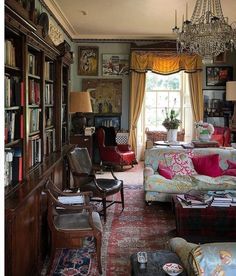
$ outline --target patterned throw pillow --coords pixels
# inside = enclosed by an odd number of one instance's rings
[[[194,168],[191,158],[193,155],[192,151],[187,151],[189,152],[171,153],[164,153],[167,166],[171,168],[174,175],[190,175],[197,174],[197,173]]]

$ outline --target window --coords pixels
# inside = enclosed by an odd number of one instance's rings
[[[183,87],[183,73],[181,72],[175,74],[169,75],[160,75],[150,72],[146,73],[146,80],[145,103],[145,126],[151,130],[165,130],[164,126],[161,125],[165,117],[165,108],[167,108],[168,112],[172,109],[174,109],[179,113],[179,117],[182,122],[182,109]]]

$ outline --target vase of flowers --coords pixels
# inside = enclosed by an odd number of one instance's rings
[[[208,141],[212,138],[211,137],[214,132],[214,126],[212,124],[201,121],[195,123],[196,132],[197,140],[204,141]]]
[[[169,114],[167,108],[165,108],[165,118],[162,124],[167,130],[167,141],[170,142],[176,142],[177,140],[177,134],[178,128],[180,125],[181,121],[177,118],[179,114],[178,112],[177,112],[173,109],[170,110],[170,112]]]

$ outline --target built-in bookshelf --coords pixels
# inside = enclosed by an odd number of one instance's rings
[[[44,11],[41,15],[44,20],[38,20],[35,10],[35,1],[5,0],[5,70],[4,74],[5,130],[4,134],[5,146],[5,243],[5,269],[6,275],[24,275],[38,275],[42,269],[48,254],[49,248],[47,216],[47,196],[45,189],[48,179],[52,179],[61,190],[68,188],[68,166],[65,166],[65,157],[72,148],[66,134],[62,137],[63,128],[68,134],[68,100],[70,65],[72,61],[72,55],[69,44],[64,42],[57,46],[53,43],[48,34],[47,15]],[[43,1],[36,1],[39,5]],[[65,93],[62,88],[66,86]],[[64,107],[64,118],[62,113]]]
[[[55,110],[54,89],[55,85],[54,80],[56,79],[55,70],[56,62],[47,57],[45,57],[45,62],[44,66],[45,70],[44,72],[45,74],[44,95],[44,124],[45,134],[44,141],[45,139],[44,146],[44,155],[48,156],[50,154],[56,150],[56,146],[55,125]]]
[[[22,48],[23,40],[21,36],[17,31],[10,28],[6,28],[5,33],[5,42],[4,61],[5,65],[4,88],[5,117],[4,139],[5,143],[4,185],[7,186],[11,184],[13,186],[22,181],[24,168],[23,163],[23,157],[24,151],[23,147],[24,129],[24,98],[23,75]]]
[[[22,10],[22,6],[16,1],[10,0],[6,15],[5,40],[5,54],[4,58],[5,64],[4,88],[5,116],[5,130],[4,134],[5,146],[5,174],[4,183],[7,188],[5,191],[7,195],[16,186],[25,179],[27,175],[39,165],[55,151],[60,151],[64,145],[69,143],[68,133],[69,125],[68,103],[70,66],[72,62],[72,55],[69,44],[64,42],[57,46],[53,45],[49,37],[44,37],[41,26],[38,26],[31,23],[30,18],[26,18],[30,24],[25,23],[24,19],[21,20],[21,16],[25,14]],[[12,11],[13,8],[20,9],[22,15],[15,15]],[[22,23],[16,21],[20,19]]]

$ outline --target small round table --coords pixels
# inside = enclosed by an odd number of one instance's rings
[[[181,265],[183,268],[183,266],[179,258],[174,252],[167,250],[157,250],[159,251],[147,252],[147,263],[145,266],[145,268],[141,268],[140,265],[137,260],[137,253],[132,254],[130,258],[131,259],[132,275],[135,276],[165,276],[167,275],[162,268],[164,264],[169,263],[177,263]],[[187,274],[184,269],[184,271],[178,276],[187,276]]]

